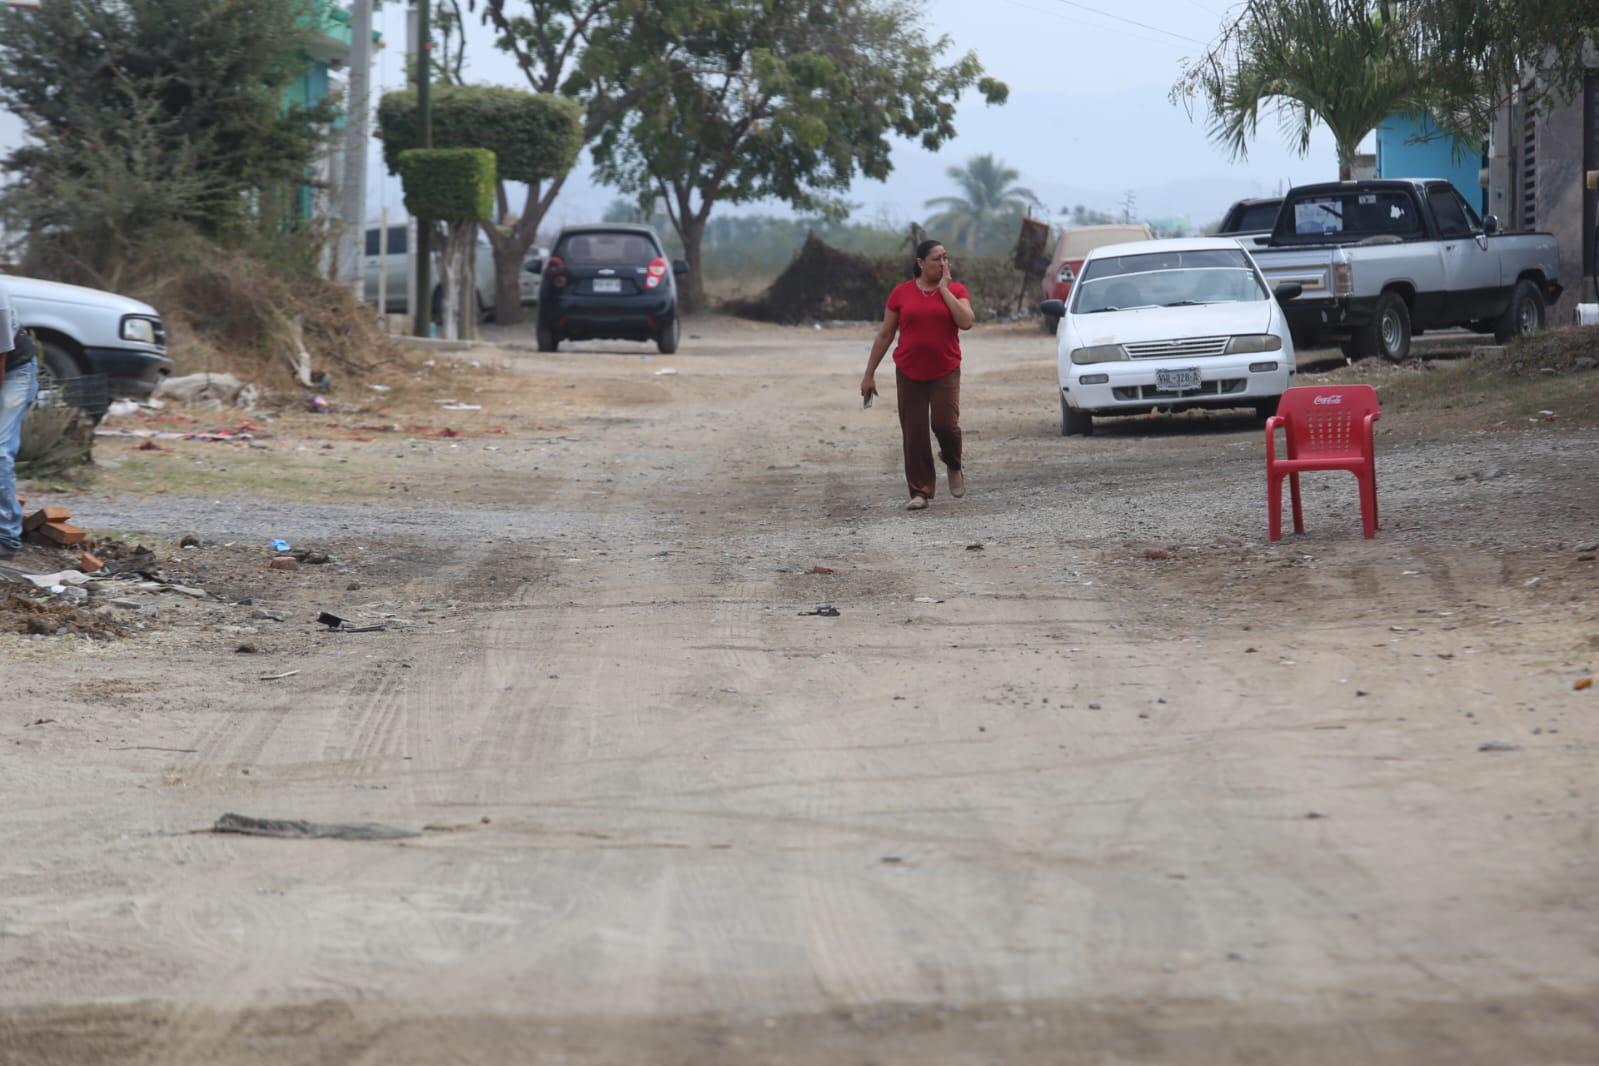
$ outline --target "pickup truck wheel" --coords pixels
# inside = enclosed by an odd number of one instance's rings
[[[1497,342],[1503,344],[1515,338],[1529,335],[1545,328],[1547,321],[1547,309],[1540,291],[1534,283],[1525,279],[1518,282],[1506,310],[1495,322],[1494,335]]]
[[[37,341],[39,382],[41,388],[49,387],[58,382],[82,376],[83,372],[72,353],[55,341],[40,339]]]
[[[1049,335],[1056,335],[1057,333],[1060,320],[1059,316],[1046,315],[1041,315],[1041,324],[1043,332]]]
[[[1091,436],[1093,431],[1093,419],[1091,414],[1070,407],[1065,398],[1061,397],[1061,409],[1062,421],[1061,432],[1062,436]]]
[[[536,326],[536,337],[537,347],[540,352],[555,352],[558,347],[559,340],[551,329],[540,321]]]
[[[1392,362],[1402,362],[1409,354],[1411,338],[1411,322],[1408,306],[1398,293],[1389,291],[1379,297],[1371,322],[1359,330],[1352,339],[1361,355],[1377,354]]]

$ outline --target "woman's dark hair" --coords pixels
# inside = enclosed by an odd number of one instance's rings
[[[921,277],[922,271],[921,260],[926,259],[933,249],[942,246],[943,242],[929,239],[922,242],[917,246],[914,254],[913,277]]]

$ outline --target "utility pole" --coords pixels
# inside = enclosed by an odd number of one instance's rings
[[[431,75],[431,49],[430,0],[417,0],[416,46],[413,51],[417,94],[417,120],[420,148],[432,148],[431,113],[429,95]],[[431,256],[431,220],[417,219],[415,264],[416,300],[414,307],[414,335],[422,337],[431,336],[432,287],[430,278]]]
[[[365,295],[362,262],[364,246],[367,163],[370,144],[370,102],[372,23],[372,0],[352,0],[352,42],[349,74],[342,185],[340,191],[340,229],[338,247],[339,279],[353,286],[358,302]]]

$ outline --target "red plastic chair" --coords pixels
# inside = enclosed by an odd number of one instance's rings
[[[1373,424],[1381,417],[1376,392],[1369,384],[1344,386],[1291,388],[1282,394],[1277,415],[1267,420],[1265,427],[1269,538],[1273,542],[1281,539],[1282,480],[1289,481],[1295,533],[1304,533],[1299,473],[1324,470],[1349,471],[1357,477],[1365,538],[1374,538],[1378,523]],[[1287,458],[1277,458],[1274,434],[1279,426],[1285,430]]]

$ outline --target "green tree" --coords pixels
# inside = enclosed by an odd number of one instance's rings
[[[950,166],[945,173],[960,188],[963,195],[929,199],[924,206],[941,209],[925,223],[929,229],[972,252],[994,245],[996,237],[1002,243],[1014,239],[1017,222],[1030,208],[1040,202],[1030,189],[1015,185],[1020,173],[989,154],[973,156],[962,166]]]
[[[497,170],[494,152],[481,148],[408,149],[398,154],[394,171],[401,176],[407,210],[416,218],[445,223],[447,233],[439,280],[444,299],[443,316],[446,340],[475,337],[477,318],[474,237],[480,223],[493,215]]]
[[[498,162],[496,197],[498,220],[503,221],[510,212],[506,181],[523,182],[533,191],[545,183],[559,184],[573,165],[581,148],[582,122],[579,104],[567,98],[508,87],[471,85],[440,85],[431,90],[434,148],[484,148],[493,152]],[[479,226],[491,243],[496,270],[496,320],[503,323],[516,322],[520,313],[519,273],[531,239],[521,240],[522,222],[510,226],[496,225],[496,219],[486,216]],[[400,155],[419,146],[414,89],[385,93],[378,107],[378,128],[388,169],[397,175]]]
[[[1210,111],[1209,127],[1212,138],[1241,160],[1257,134],[1263,114],[1274,114],[1287,140],[1304,155],[1318,123],[1327,126],[1335,141],[1341,180],[1351,180],[1358,143],[1387,117],[1397,112],[1416,111],[1425,107],[1414,22],[1387,18],[1373,0],[1250,0],[1218,49],[1190,66],[1173,92],[1174,98],[1203,97]]]
[[[1430,112],[1448,128],[1477,140],[1491,127],[1496,107],[1514,94],[1525,105],[1536,108],[1554,100],[1571,99],[1581,88],[1585,74],[1590,72],[1588,49],[1599,40],[1599,0],[1407,0],[1387,0],[1380,7],[1384,15],[1400,11],[1415,24],[1420,54],[1425,59],[1425,87]]]
[[[1215,45],[1188,66],[1170,94],[1175,101],[1202,98],[1209,109],[1211,136],[1242,159],[1257,132],[1263,111],[1275,114],[1289,140],[1304,153],[1316,123],[1327,125],[1337,143],[1341,179],[1351,178],[1356,145],[1391,113],[1428,113],[1446,134],[1465,144],[1479,142],[1491,126],[1497,106],[1514,95],[1531,108],[1577,92],[1587,69],[1586,42],[1599,40],[1599,0],[1249,0]]]
[[[639,9],[650,10],[646,0],[483,0],[483,20],[495,30],[497,47],[512,56],[534,93],[566,96],[578,105],[581,117],[578,135],[579,148],[588,144],[641,96],[645,78],[660,72],[631,67],[614,59],[626,40],[629,24]],[[536,239],[538,231],[565,182],[567,171],[527,183],[525,202],[519,216],[502,230],[508,262],[520,262]],[[681,47],[676,39],[663,40],[657,62],[667,62]],[[501,254],[501,245],[496,243],[496,262]]]
[[[119,279],[139,245],[162,227],[184,225],[215,239],[232,240],[261,222],[277,227],[284,219],[272,212],[287,188],[304,183],[323,144],[332,106],[311,111],[284,106],[284,88],[303,73],[293,60],[310,45],[310,8],[299,0],[124,0],[53,0],[35,9],[7,9],[0,13],[0,101],[24,121],[31,140],[6,156],[5,166],[15,177],[3,196],[14,229],[27,234],[32,255],[59,258],[63,267],[109,284]]]
[[[630,75],[638,98],[618,121],[601,129],[593,149],[601,177],[643,203],[663,195],[690,268],[682,290],[686,309],[704,307],[702,245],[707,224],[716,205],[776,198],[804,211],[838,212],[837,198],[857,173],[880,180],[890,172],[891,136],[915,137],[931,151],[955,136],[954,115],[960,93],[976,84],[992,103],[1005,100],[1005,85],[984,77],[978,59],[969,53],[946,63],[949,40],[928,38],[919,3],[905,0],[629,0],[628,16],[587,68],[615,84]]]

